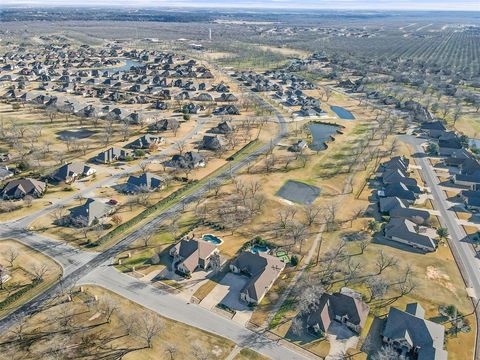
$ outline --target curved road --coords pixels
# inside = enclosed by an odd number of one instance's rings
[[[61,264],[64,268],[64,275],[60,282],[56,284],[6,317],[0,320],[0,331],[5,331],[16,323],[16,319],[33,314],[41,310],[45,303],[69,288],[82,283],[98,284],[107,288],[163,315],[218,334],[231,339],[241,346],[249,347],[265,355],[275,359],[305,359],[314,357],[289,348],[260,334],[247,329],[240,325],[196,305],[186,303],[179,298],[168,293],[145,284],[118,272],[110,265],[114,257],[125,250],[146,231],[154,231],[158,226],[182,210],[184,205],[191,203],[202,197],[208,192],[211,185],[223,182],[268,151],[272,145],[278,144],[287,131],[286,122],[283,116],[272,106],[255,94],[264,107],[273,112],[279,125],[279,130],[272,141],[239,161],[233,162],[229,168],[218,174],[207,183],[199,188],[193,193],[182,198],[159,215],[151,220],[141,228],[130,233],[110,248],[100,253],[88,253],[73,249],[69,246],[44,238],[45,244],[40,250],[55,259],[62,258]],[[29,232],[22,228],[31,217],[14,222],[5,224],[0,229],[0,236],[24,237],[24,242],[30,246],[32,242],[39,246],[40,236]],[[81,253],[81,260],[77,259]],[[50,210],[58,204],[49,208]]]

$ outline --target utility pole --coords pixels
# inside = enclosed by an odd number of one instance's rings
[[[209,28],[209,41],[212,41],[212,30],[213,29]]]

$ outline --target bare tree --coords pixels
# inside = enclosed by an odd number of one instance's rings
[[[375,263],[377,271],[377,275],[379,275],[383,273],[383,271],[390,267],[394,267],[398,264],[398,259],[385,253],[382,249],[378,253]]]
[[[162,321],[159,317],[154,314],[150,313],[143,313],[139,318],[138,322],[138,326],[135,332],[136,336],[140,338],[145,341],[148,348],[151,348],[153,340],[156,336],[160,334],[164,327],[164,325]]]
[[[143,161],[139,163],[139,166],[142,172],[145,173],[147,172],[150,165],[150,161]]]
[[[311,226],[315,223],[319,216],[322,210],[320,207],[312,205],[308,205],[303,208],[303,209],[307,226]]]
[[[117,311],[119,307],[117,303],[113,300],[108,298],[103,298],[98,304],[98,310],[105,316],[107,324],[111,322],[111,318],[116,311]]]
[[[143,244],[146,249],[148,247],[150,243],[153,238],[153,234],[152,232],[144,231],[140,237]]]
[[[178,351],[177,347],[173,344],[167,344],[165,350],[168,354],[170,358],[170,360],[174,360],[177,352]]]
[[[174,146],[181,156],[185,152],[187,143],[185,141],[181,140],[176,142],[175,142]]]
[[[49,268],[46,264],[42,264],[40,265],[34,264],[31,268],[31,270],[34,276],[34,279],[38,281],[42,281],[43,280],[45,275],[49,272]]]
[[[388,290],[389,286],[385,279],[383,277],[379,276],[373,276],[371,277],[367,278],[366,283],[370,291],[370,298],[369,302],[375,299],[382,299],[385,295]]]
[[[15,248],[11,247],[9,247],[6,253],[6,257],[8,262],[9,263],[11,268],[13,268],[15,260],[18,258],[19,254],[19,253]]]

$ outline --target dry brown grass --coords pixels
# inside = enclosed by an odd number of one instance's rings
[[[34,277],[34,267],[48,266],[48,270],[44,277],[44,280],[38,285],[27,292],[17,300],[0,311],[0,317],[4,316],[16,308],[44,291],[54,283],[58,279],[62,272],[61,267],[55,262],[46,256],[14,240],[0,240],[0,264],[4,266],[7,272],[12,278],[4,284],[4,289],[0,291],[0,301],[2,301],[33,281]],[[16,251],[19,254],[13,264],[13,269],[8,262],[10,250]]]

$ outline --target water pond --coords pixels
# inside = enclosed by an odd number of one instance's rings
[[[312,142],[309,147],[315,151],[323,150],[327,148],[326,142],[332,141],[333,140],[332,136],[337,133],[340,127],[339,126],[319,123],[309,123],[309,129],[311,133],[312,137]]]
[[[348,120],[354,120],[355,118],[355,116],[349,111],[342,107],[338,106],[330,106],[331,110],[335,112],[341,119]]]

